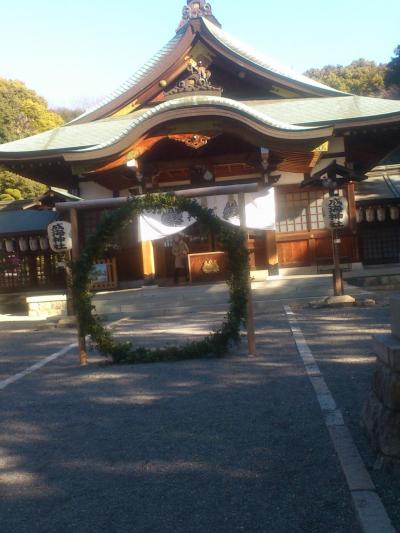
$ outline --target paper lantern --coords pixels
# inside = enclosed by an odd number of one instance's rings
[[[18,241],[19,248],[21,252],[26,252],[28,249],[28,242],[27,238],[23,237],[20,237]]]
[[[358,207],[356,211],[356,217],[357,223],[362,223],[364,220],[364,211],[362,207]]]
[[[334,197],[329,197],[323,200],[322,208],[325,225],[327,229],[338,229],[347,227],[349,223],[348,206],[348,202],[346,198],[338,196],[332,196]]]
[[[47,237],[43,237],[42,235],[39,240],[40,248],[43,252],[44,251],[48,250],[49,246],[49,242]]]
[[[397,206],[390,206],[390,216],[391,220],[398,220],[399,218],[399,207]]]
[[[6,251],[9,253],[15,252],[14,251],[14,244],[13,240],[9,239],[8,238],[5,242]]]
[[[67,222],[63,221],[58,221],[53,223],[48,226],[48,233],[49,243],[52,250],[57,253],[63,253],[68,251],[72,249],[72,245],[71,224]]]
[[[386,217],[386,211],[385,207],[379,206],[377,210],[377,218],[379,222],[381,222],[385,221]]]
[[[38,240],[36,237],[30,237],[29,240],[29,247],[31,251],[37,251],[39,247]]]
[[[375,209],[372,207],[368,207],[366,210],[366,218],[367,222],[374,222],[375,220]]]

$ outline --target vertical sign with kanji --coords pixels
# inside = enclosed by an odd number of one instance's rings
[[[63,221],[56,221],[48,226],[48,234],[50,246],[53,251],[57,253],[63,253],[68,251],[72,249],[71,223]]]
[[[346,198],[338,196],[331,196],[333,197],[326,198],[323,203],[323,215],[326,228],[332,230],[345,228],[349,225],[348,202]]]

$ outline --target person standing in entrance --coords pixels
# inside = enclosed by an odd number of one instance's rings
[[[189,249],[187,245],[181,236],[174,236],[174,243],[172,249],[172,254],[175,260],[174,281],[176,285],[179,280],[179,276],[182,270],[185,274],[186,280],[189,281],[188,268],[187,257],[189,253]]]

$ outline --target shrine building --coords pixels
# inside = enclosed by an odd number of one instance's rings
[[[0,146],[0,162],[13,172],[66,191],[73,196],[77,213],[81,247],[96,227],[104,210],[114,208],[115,199],[146,193],[169,192],[227,186],[227,202],[232,201],[228,186],[254,184],[259,191],[267,191],[275,197],[269,205],[274,222],[268,229],[248,228],[248,234],[252,269],[265,270],[271,275],[305,267],[315,273],[321,265],[332,263],[331,232],[326,229],[322,214],[322,201],[329,194],[324,184],[324,170],[335,164],[358,176],[364,177],[400,144],[400,101],[358,96],[341,92],[297,73],[259,53],[226,32],[205,0],[188,0],[177,30],[170,41],[147,63],[98,105],[62,127]],[[133,220],[129,227],[120,233],[107,253],[107,260],[115,266],[119,287],[127,287],[146,276],[171,277],[173,270],[170,239],[139,242],[137,221]],[[341,234],[341,259],[351,264],[360,264],[368,247],[360,242],[360,209],[356,204],[356,185],[351,179],[340,192],[348,199],[350,224]],[[219,247],[205,229],[195,224],[185,231],[191,253],[211,252]],[[392,212],[390,201],[384,204],[388,222]],[[391,221],[398,231],[399,219]]]

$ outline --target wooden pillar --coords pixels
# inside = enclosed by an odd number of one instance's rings
[[[248,351],[249,355],[254,356],[256,355],[256,343],[255,334],[254,315],[252,293],[251,281],[250,276],[250,268],[249,266],[248,287],[247,317],[247,329]],[[248,242],[246,224],[245,199],[245,193],[239,193],[240,224],[241,227],[246,236],[245,243],[246,243],[246,247],[248,250]]]
[[[72,239],[72,259],[74,262],[78,260],[80,252],[79,234],[78,215],[76,208],[70,208],[70,216]],[[78,338],[79,360],[81,365],[87,365],[88,361],[86,342],[85,336],[83,335],[78,320]]]
[[[357,232],[357,220],[356,211],[355,188],[355,183],[351,182],[347,184],[347,194],[349,214],[349,226],[353,236],[353,255],[352,260],[356,262],[360,262],[360,251],[359,240]]]
[[[276,237],[276,230],[269,230],[265,232],[266,236],[266,265],[270,276],[279,275],[279,262],[277,246]]]
[[[143,269],[143,273],[145,280],[153,280],[155,277],[155,266],[154,249],[152,241],[142,241],[141,245],[142,251]]]

